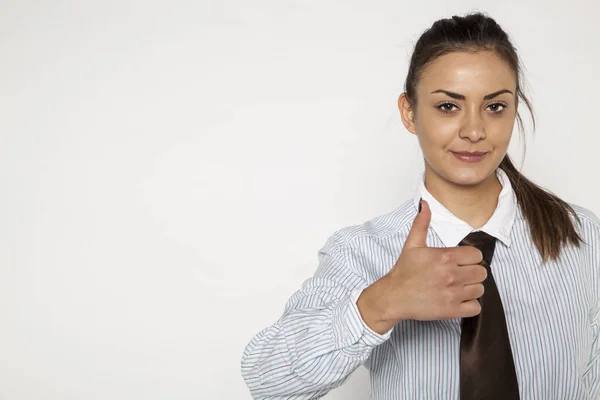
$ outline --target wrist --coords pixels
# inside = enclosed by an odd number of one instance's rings
[[[370,329],[379,334],[383,334],[389,331],[399,320],[390,315],[390,310],[385,281],[385,277],[370,285],[362,292],[357,301],[357,306],[360,314],[364,322]]]

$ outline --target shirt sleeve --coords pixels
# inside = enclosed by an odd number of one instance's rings
[[[600,310],[597,310],[595,318],[592,323],[592,329],[593,339],[590,359],[584,375],[584,379],[589,389],[589,399],[593,399],[600,400],[600,340],[599,336],[600,330]]]
[[[584,210],[584,214],[579,216],[583,218],[584,232],[583,237],[586,238],[586,245],[589,250],[585,259],[586,263],[592,266],[589,278],[592,288],[590,292],[594,294],[592,302],[592,306],[589,314],[591,323],[591,344],[589,360],[583,374],[583,378],[589,394],[587,398],[596,400],[600,400],[600,219],[594,214],[588,210]]]
[[[382,335],[371,330],[361,318],[356,302],[362,291],[367,287],[367,283],[355,266],[351,265],[346,251],[331,238],[319,253],[319,266],[314,276],[306,281],[300,290],[293,294],[287,303],[283,314],[276,323],[257,334],[246,347],[241,362],[242,375],[254,399],[310,399],[319,398],[343,383],[356,368],[366,361],[374,347],[386,341],[390,336],[392,329]]]

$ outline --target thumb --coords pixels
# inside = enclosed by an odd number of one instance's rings
[[[430,224],[431,218],[431,211],[428,204],[425,200],[421,200],[421,211],[417,214],[407,238],[405,242],[404,247],[427,247],[426,241],[428,229]]]

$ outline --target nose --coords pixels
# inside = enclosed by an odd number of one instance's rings
[[[478,111],[479,110],[470,110],[465,113],[462,125],[458,136],[462,139],[466,139],[472,142],[476,142],[481,140],[486,137],[484,124],[482,117]]]

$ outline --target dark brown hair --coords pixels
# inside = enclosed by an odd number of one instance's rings
[[[423,71],[431,62],[443,55],[453,52],[468,52],[493,51],[508,64],[514,72],[517,80],[516,96],[528,107],[535,129],[535,118],[531,103],[522,90],[522,68],[518,55],[507,34],[492,18],[479,13],[473,13],[463,17],[455,16],[437,21],[421,35],[414,48],[405,84],[405,93],[410,103],[416,107],[416,86]],[[578,247],[582,241],[576,230],[571,216],[579,221],[575,212],[569,204],[529,180],[516,169],[507,154],[499,166],[508,176],[516,194],[517,201],[529,226],[533,241],[540,253],[544,262],[549,259],[556,260],[564,245],[571,244]],[[517,120],[519,129],[523,134],[523,120],[517,111]]]

